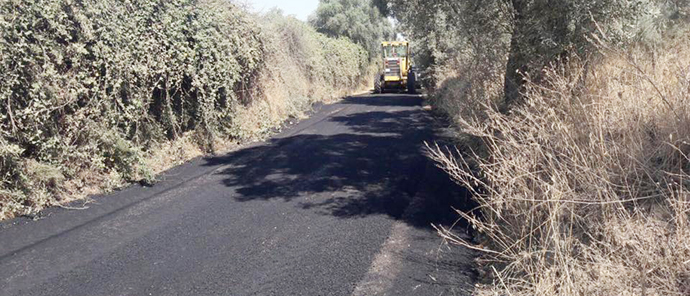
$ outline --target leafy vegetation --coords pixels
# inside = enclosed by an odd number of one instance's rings
[[[393,33],[393,26],[381,12],[386,6],[382,1],[372,2],[372,0],[321,0],[314,16],[312,17],[311,22],[318,31],[333,37],[342,36],[347,37],[356,43],[361,45],[366,48],[371,59],[380,53],[380,42],[384,39],[390,39],[395,37]]]
[[[276,14],[259,20],[227,1],[218,0],[128,1],[95,0],[75,1],[46,0],[32,1],[2,0],[0,4],[0,143],[0,219],[17,214],[28,214],[47,205],[137,180],[151,181],[156,173],[174,162],[157,151],[175,152],[182,158],[214,150],[235,141],[260,136],[290,116],[298,116],[314,101],[328,99],[334,94],[358,87],[367,65],[365,49],[344,39],[331,39],[294,19]],[[304,90],[295,91],[286,75],[299,80]],[[156,159],[172,163],[155,166]],[[272,91],[286,87],[292,90],[287,92]],[[185,143],[171,149],[171,143]],[[293,64],[299,66],[287,75]],[[307,90],[322,89],[318,94]]]
[[[448,67],[470,64],[475,61],[502,69],[504,79],[504,95],[509,104],[518,99],[525,75],[539,81],[541,69],[572,54],[586,56],[595,51],[588,37],[593,33],[602,33],[619,47],[658,32],[669,24],[662,14],[673,14],[679,19],[679,7],[668,4],[658,6],[655,0],[637,1],[616,0],[602,1],[583,0],[560,2],[534,0],[450,1],[446,0],[424,1],[389,0],[392,11],[412,40],[419,40],[418,49],[422,56],[420,62],[429,69],[437,81],[444,80],[443,73],[453,72]]]

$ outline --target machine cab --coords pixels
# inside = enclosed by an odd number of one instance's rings
[[[409,42],[382,42],[383,66],[383,71],[384,81],[389,82],[397,82],[404,84],[407,78],[410,65],[409,60],[410,55]]]

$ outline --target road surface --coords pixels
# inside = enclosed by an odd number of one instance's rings
[[[132,186],[110,195],[96,196],[85,210],[49,209],[42,213],[40,219],[20,218],[0,223],[0,295],[389,295],[467,295],[473,281],[472,254],[465,249],[444,245],[431,227],[431,223],[450,224],[456,218],[450,207],[466,207],[463,190],[456,186],[423,155],[422,142],[441,139],[438,124],[428,111],[423,110],[421,96],[387,94],[347,98],[336,104],[320,106],[311,117],[287,128],[275,137],[222,156],[197,159],[164,173],[160,182],[151,187]]]

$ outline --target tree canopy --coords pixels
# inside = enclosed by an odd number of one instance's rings
[[[379,52],[380,40],[393,38],[393,26],[379,8],[383,9],[386,5],[379,0],[375,3],[370,0],[321,0],[315,14],[311,17],[310,21],[315,28],[320,32],[332,37],[344,36],[361,45],[366,48],[372,58]]]
[[[506,89],[506,101],[517,100],[523,75],[538,76],[542,67],[570,54],[586,54],[592,50],[592,44],[588,39],[593,34],[605,35],[609,40],[623,45],[639,37],[643,34],[677,22],[662,22],[659,16],[663,14],[671,16],[678,21],[687,18],[687,5],[678,4],[686,1],[634,0],[575,0],[569,1],[523,0],[389,0],[387,7],[413,41],[417,41],[423,62],[431,66],[457,63],[459,59],[469,61],[487,61],[491,63],[499,63],[498,67],[505,67]]]

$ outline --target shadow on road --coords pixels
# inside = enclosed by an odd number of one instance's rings
[[[165,172],[160,182],[150,187],[131,186],[113,194],[93,197],[94,205],[77,212],[58,208],[48,209],[38,221],[16,220],[0,223],[0,282],[0,294],[33,295],[67,295],[89,290],[93,296],[129,293],[184,294],[216,293],[257,295],[276,294],[343,294],[332,291],[349,291],[363,277],[392,232],[402,226],[407,245],[391,250],[391,262],[397,261],[400,265],[389,295],[454,295],[461,286],[471,289],[475,278],[472,268],[474,254],[461,248],[447,248],[438,252],[440,241],[429,224],[452,224],[457,217],[451,208],[466,209],[470,206],[464,189],[454,184],[423,155],[423,142],[440,140],[434,119],[422,110],[420,96],[385,95],[350,98],[337,104],[324,106],[322,111],[269,141],[219,157],[197,159]]]
[[[422,99],[420,96],[412,96],[396,94],[380,94],[376,95],[373,94],[369,95],[345,98],[342,103],[348,104],[369,106],[400,107],[413,107],[421,105]]]
[[[431,223],[451,224],[458,217],[451,207],[463,209],[468,207],[466,191],[452,182],[423,155],[423,142],[437,140],[434,136],[435,124],[431,116],[421,109],[422,98],[414,96],[386,95],[349,98],[338,104],[347,108],[348,112],[333,115],[327,120],[311,126],[308,130],[293,136],[274,139],[263,145],[238,151],[217,159],[211,159],[210,163],[227,163],[232,165],[218,173],[222,175],[222,182],[235,191],[234,198],[239,201],[278,200],[294,203],[295,207],[341,218],[354,218],[372,215],[387,215],[417,227],[430,227]],[[421,189],[426,192],[424,199],[415,201],[414,211],[402,214]]]

